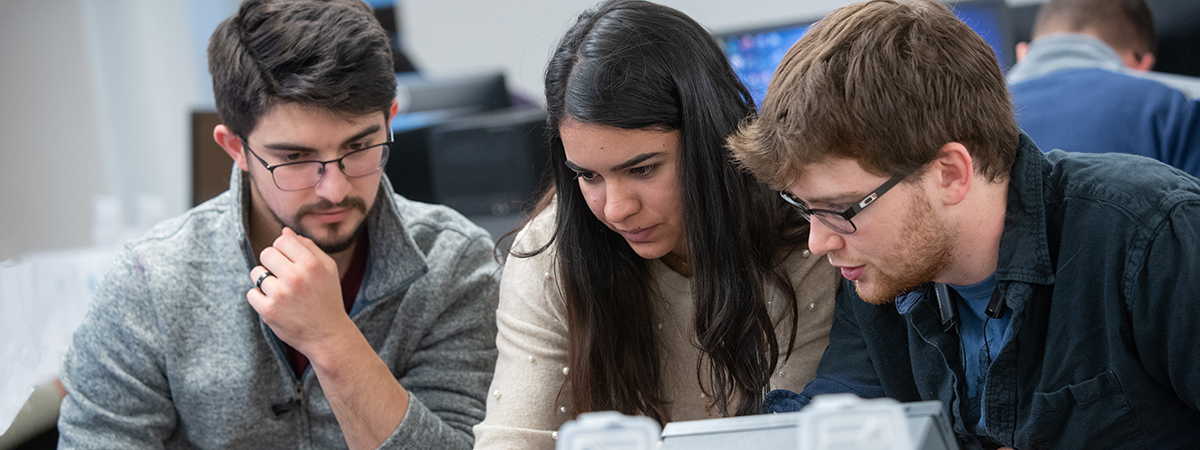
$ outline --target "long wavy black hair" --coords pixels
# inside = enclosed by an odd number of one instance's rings
[[[683,13],[667,7],[637,0],[610,0],[580,15],[558,44],[546,69],[547,132],[551,150],[546,191],[531,217],[556,203],[556,227],[552,239],[535,252],[511,254],[519,258],[539,254],[557,240],[556,264],[566,302],[569,369],[563,392],[570,394],[575,413],[604,410],[647,415],[662,423],[670,422],[654,331],[656,295],[647,265],[618,234],[605,227],[589,209],[573,172],[568,169],[559,127],[565,120],[624,129],[678,130],[680,135],[679,182],[682,186],[687,262],[691,270],[696,337],[702,352],[696,371],[701,386],[721,415],[758,413],[780,354],[790,354],[795,337],[796,297],[780,261],[807,240],[807,223],[783,203],[774,192],[731,163],[724,142],[742,120],[754,115],[753,99],[731,69],[715,40],[704,28]],[[786,345],[781,345],[765,302],[773,292],[780,292],[790,307],[790,334]]]

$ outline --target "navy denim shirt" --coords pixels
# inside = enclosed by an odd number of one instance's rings
[[[1016,448],[1200,448],[1200,181],[1178,170],[1146,158],[1120,154],[1043,153],[1023,134],[1012,172],[996,277],[1012,317],[1012,335],[988,370],[983,416],[990,439],[974,437],[964,415],[966,385],[957,330],[944,325],[931,283],[898,298],[895,305],[870,305],[861,300],[847,281],[839,295],[829,343],[814,380],[800,394],[777,390],[767,395],[767,412],[793,411],[805,406],[813,395],[846,391],[865,397],[891,397],[901,401],[942,400],[964,449],[1000,444]]]

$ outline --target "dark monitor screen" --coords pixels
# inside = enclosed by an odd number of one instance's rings
[[[753,96],[756,105],[761,105],[771,77],[787,52],[808,30],[816,19],[777,26],[730,32],[717,35],[731,65]],[[949,3],[956,15],[975,31],[992,47],[1002,71],[1006,71],[1013,63],[1013,45],[1011,41],[1007,19],[1007,6],[1004,0],[969,0]]]

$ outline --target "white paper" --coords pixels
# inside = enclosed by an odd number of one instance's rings
[[[0,263],[0,433],[6,431],[37,385],[57,378],[61,360],[76,327],[82,322],[94,291],[108,263],[116,252],[116,246],[62,251],[39,252]]]

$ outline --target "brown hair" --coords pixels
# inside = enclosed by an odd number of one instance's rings
[[[873,174],[894,176],[918,173],[939,155],[939,149],[948,142],[965,144],[974,160],[975,171],[993,181],[1006,178],[1014,159],[1019,135],[1005,82],[990,46],[941,4],[928,0],[899,3],[893,0],[874,0],[838,9],[817,23],[786,55],[772,79],[758,120],[747,121],[728,141],[735,158],[752,173],[776,189],[786,187],[810,165],[834,158],[853,159]]]
[[[1047,34],[1058,32],[1087,33],[1094,35],[1119,52],[1129,51],[1139,55],[1154,52],[1157,44],[1152,15],[1145,0],[1050,0],[1039,9],[1033,32],[1034,38]]]
[[[245,0],[237,14],[224,20],[213,33],[208,49],[208,61],[217,109],[223,123],[235,134],[245,137],[253,130],[259,118],[277,103],[292,103],[355,116],[387,110],[395,96],[396,84],[388,38],[369,7],[360,0]]]

